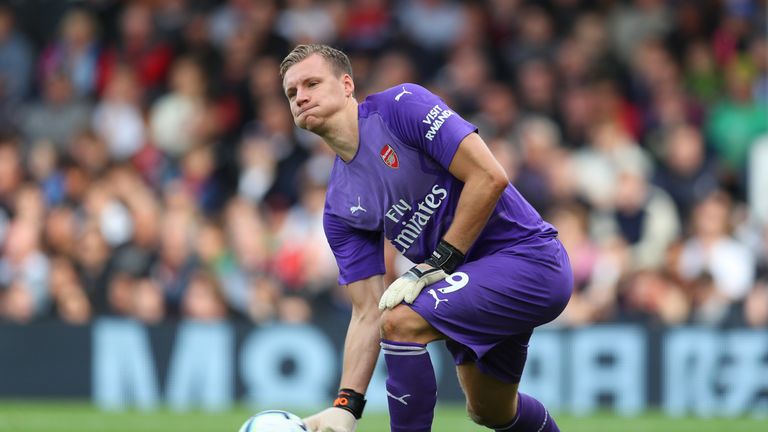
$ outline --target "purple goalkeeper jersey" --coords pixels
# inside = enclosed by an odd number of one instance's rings
[[[383,250],[384,237],[412,262],[423,262],[433,251],[452,223],[463,184],[447,170],[462,140],[478,129],[449,108],[440,98],[418,85],[407,83],[367,97],[358,107],[359,145],[356,156],[348,163],[337,157],[329,180],[324,213],[324,230],[339,267],[339,284],[346,284],[385,272]],[[521,244],[538,243],[554,237],[558,234],[510,184],[505,190],[479,237],[466,254],[467,262]]]

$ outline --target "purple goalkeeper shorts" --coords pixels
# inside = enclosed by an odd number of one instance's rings
[[[462,265],[449,277],[424,288],[410,307],[448,338],[447,345],[457,365],[474,361],[480,370],[505,382],[516,383],[520,381],[527,354],[528,342],[534,328],[555,319],[568,303],[572,290],[572,271],[567,254],[559,241],[554,239],[536,245],[519,245]]]

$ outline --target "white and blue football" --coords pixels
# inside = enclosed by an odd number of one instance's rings
[[[283,410],[266,410],[258,413],[249,418],[240,429],[239,432],[306,432],[308,429],[301,419],[301,418],[294,414]]]

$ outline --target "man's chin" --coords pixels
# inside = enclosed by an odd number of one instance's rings
[[[310,115],[305,117],[297,122],[297,125],[301,128],[318,134],[320,130],[323,123],[319,118]]]

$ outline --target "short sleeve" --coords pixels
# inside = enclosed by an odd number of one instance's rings
[[[391,130],[404,144],[415,147],[429,155],[445,168],[448,168],[462,140],[471,133],[477,131],[476,127],[464,119],[447,106],[445,102],[437,96],[419,85],[407,83],[381,93],[380,112]]]
[[[344,285],[376,275],[385,273],[383,245],[383,234],[379,232],[366,231],[353,228],[349,226],[340,218],[326,212],[323,219],[324,231],[339,268],[339,284]]]

